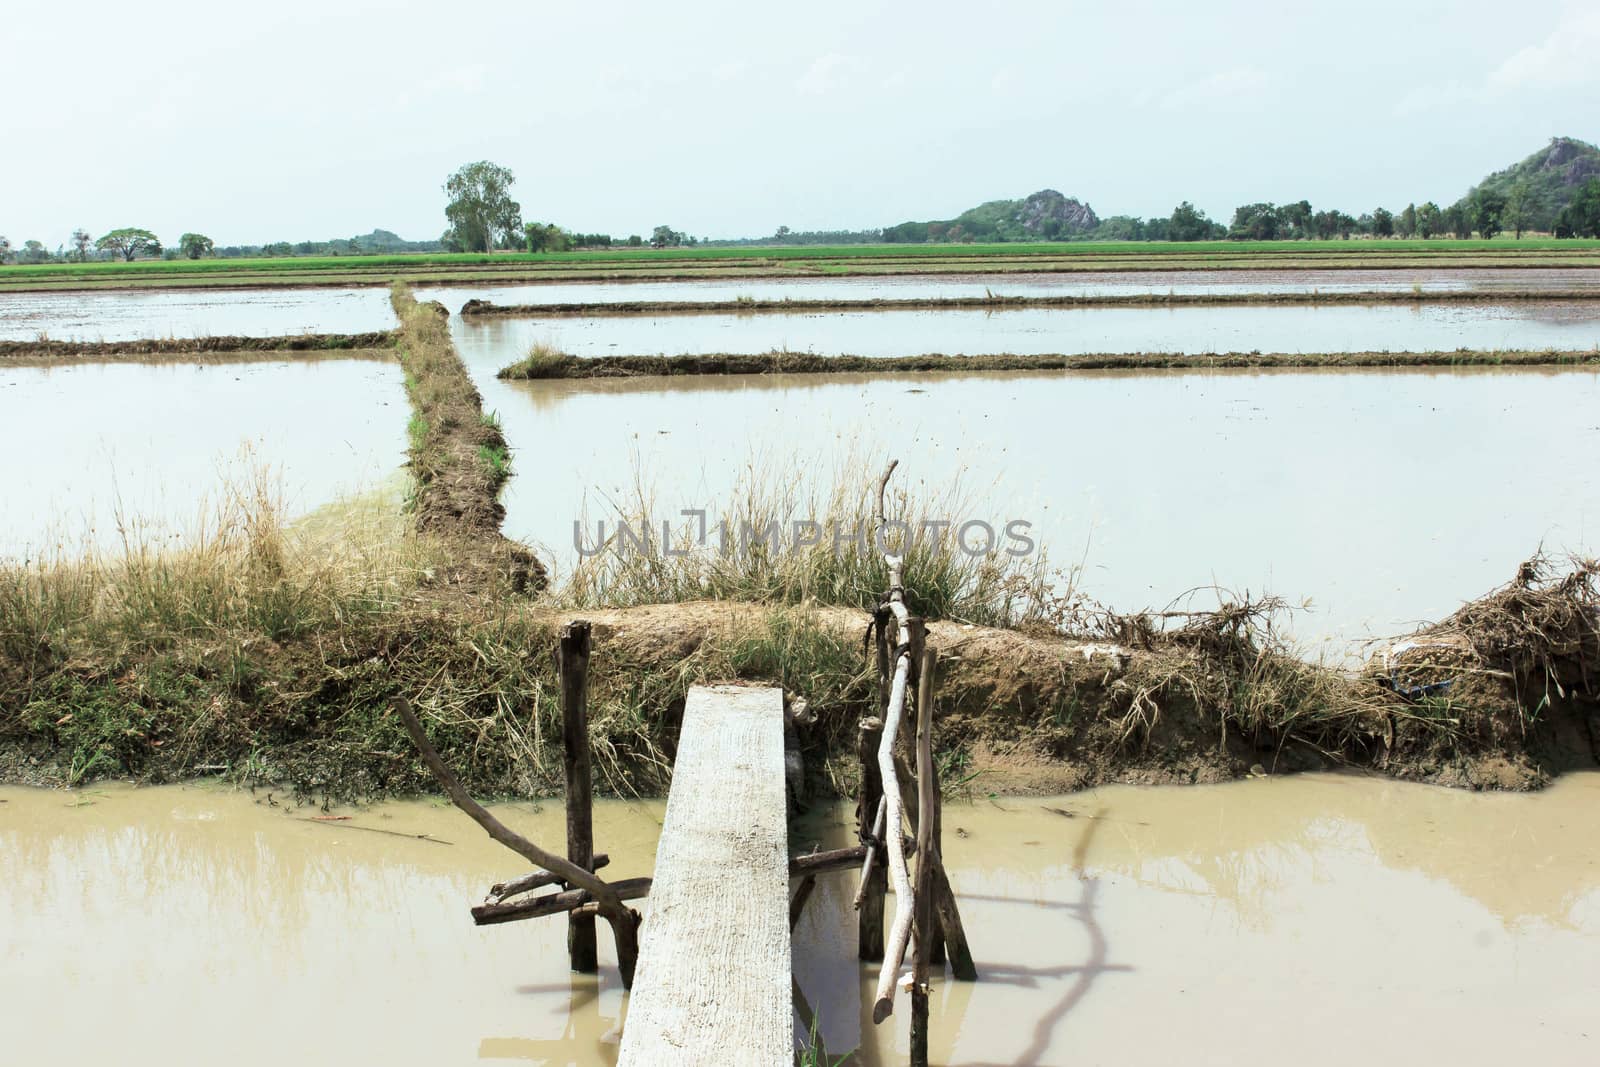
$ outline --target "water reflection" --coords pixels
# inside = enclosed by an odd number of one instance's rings
[[[1543,795],[1477,795],[1360,777],[1306,776],[1185,789],[1109,788],[1063,798],[981,800],[947,806],[945,853],[981,974],[974,985],[935,976],[931,1033],[935,1062],[965,1065],[1199,1061],[1271,1064],[1290,1041],[1302,1063],[1383,1062],[1425,1062],[1440,1048],[1456,1062],[1580,1062],[1589,1016],[1584,999],[1600,980],[1600,846],[1592,820],[1600,774],[1565,777]],[[559,920],[474,929],[464,908],[517,863],[452,809],[437,802],[394,803],[363,810],[286,809],[247,795],[194,786],[59,793],[0,788],[0,998],[8,1007],[7,1051],[20,1062],[185,1063],[216,1058],[255,1065],[297,1060],[434,1064],[496,1060],[612,1065],[627,1007],[604,936],[599,977],[569,976]],[[822,880],[794,936],[797,988],[835,1054],[859,1045],[854,1064],[904,1062],[906,1005],[881,1028],[869,1022],[874,968],[856,963],[850,876]],[[597,838],[619,878],[649,873],[663,805],[608,802],[597,807]],[[500,816],[536,839],[561,839],[561,806],[501,805]],[[796,843],[846,844],[849,810],[825,807],[795,828]],[[98,1025],[61,1026],[65,1010]]]

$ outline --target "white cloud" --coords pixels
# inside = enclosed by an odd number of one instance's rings
[[[1218,72],[1174,88],[1161,96],[1159,103],[1164,110],[1182,110],[1198,106],[1210,106],[1229,101],[1256,97],[1268,88],[1271,79],[1266,73],[1256,68],[1240,67]]]
[[[488,72],[483,64],[477,63],[444,70],[424,80],[421,87],[425,94],[446,93],[476,94],[483,90]]]
[[[1483,91],[1466,85],[1457,80],[1446,83],[1420,86],[1408,92],[1398,101],[1393,110],[1396,117],[1411,117],[1436,112],[1454,110],[1473,103],[1483,97]]]
[[[1524,47],[1511,56],[1489,75],[1488,86],[1499,91],[1561,88],[1600,82],[1600,10],[1570,11],[1542,43]]]
[[[828,53],[816,59],[795,84],[798,90],[809,95],[826,95],[848,87],[865,66],[859,57],[837,53]]]

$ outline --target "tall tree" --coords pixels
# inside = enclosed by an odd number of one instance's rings
[[[1436,234],[1443,232],[1443,214],[1436,203],[1429,201],[1417,208],[1416,213],[1416,235],[1428,240]]]
[[[529,253],[570,251],[573,246],[573,235],[554,224],[529,223],[524,228],[526,248]]]
[[[478,161],[461,167],[447,179],[443,189],[449,198],[445,211],[449,227],[442,238],[447,245],[466,252],[486,252],[502,244],[509,247],[524,240],[520,204],[509,195],[516,178],[509,169],[487,161]]]
[[[1395,218],[1395,230],[1399,237],[1408,239],[1416,235],[1418,227],[1418,213],[1414,203],[1409,203]]]
[[[1372,232],[1374,236],[1384,238],[1393,236],[1395,229],[1395,217],[1391,212],[1382,207],[1377,207],[1372,214]]]
[[[658,249],[671,246],[675,247],[684,244],[684,235],[668,226],[662,225],[654,228],[650,241],[651,246]]]
[[[1273,240],[1278,238],[1282,229],[1282,220],[1278,208],[1271,203],[1262,202],[1239,206],[1236,210],[1227,234],[1230,239]]]
[[[1497,192],[1480,190],[1473,198],[1470,207],[1473,223],[1483,239],[1489,240],[1504,229],[1502,219],[1506,207],[1507,197]]]
[[[112,251],[122,256],[125,261],[131,261],[141,254],[155,256],[161,253],[162,247],[156,235],[147,230],[136,228],[121,228],[112,231],[95,241],[95,247],[102,251]]]
[[[1557,217],[1555,225],[1555,235],[1560,238],[1583,237],[1600,237],[1600,178],[1591,178],[1583,185]]]
[[[195,233],[184,233],[180,238],[180,250],[188,259],[196,260],[212,253],[214,249],[214,242],[207,236]]]
[[[1311,204],[1305,199],[1298,202],[1282,205],[1277,209],[1285,231],[1280,235],[1287,238],[1301,239],[1309,236],[1309,226],[1313,213]]]
[[[9,239],[0,235],[0,265],[3,265],[9,256],[11,251],[11,245]]]
[[[73,230],[71,236],[71,241],[77,261],[82,263],[87,261],[88,251],[93,243],[93,239],[87,230],[80,228]]]
[[[1210,239],[1214,234],[1215,224],[1189,201],[1184,201],[1174,209],[1166,227],[1166,239],[1175,242],[1195,241]]]
[[[1524,180],[1513,184],[1507,192],[1502,219],[1505,225],[1513,229],[1516,239],[1520,240],[1530,218],[1531,208],[1527,184]]]

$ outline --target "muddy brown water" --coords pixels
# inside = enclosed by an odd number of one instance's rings
[[[606,318],[497,318],[458,320],[453,331],[462,356],[471,366],[498,369],[522,357],[532,344],[541,343],[573,355],[802,352],[876,357],[943,354],[1011,353],[1018,354],[1273,352],[1449,351],[1456,349],[1589,349],[1600,346],[1600,307],[1590,302],[1504,305],[1406,305],[1121,307],[985,310],[816,312],[799,314],[610,317]]]
[[[153,363],[0,368],[0,475],[0,558],[21,559],[121,546],[124,527],[133,543],[182,543],[207,528],[204,520],[230,491],[248,487],[255,472],[263,469],[286,518],[302,515],[332,501],[389,484],[405,457],[408,410],[398,365],[359,360],[335,359],[241,364]]]
[[[479,376],[486,405],[498,410],[521,471],[537,465],[537,477],[513,477],[505,491],[507,534],[543,545],[563,574],[575,563],[574,521],[586,548],[596,544],[599,519],[615,520],[613,501],[635,501],[636,477],[653,493],[656,523],[689,508],[725,509],[753,466],[759,482],[779,487],[804,470],[801,489],[822,496],[840,470],[875,473],[890,454],[903,461],[896,479],[923,499],[939,499],[959,480],[968,499],[960,514],[930,514],[939,519],[1027,520],[1057,566],[1082,565],[1078,588],[1117,609],[1162,608],[1196,587],[1215,585],[1311,603],[1289,621],[1293,636],[1341,656],[1367,638],[1401,634],[1506,580],[1541,543],[1552,552],[1600,550],[1600,467],[1555,458],[1600,454],[1600,376],[1591,371],[1465,370],[1127,372],[961,375],[883,378],[862,375],[514,382]]]
[[[936,976],[932,1004],[933,1063],[966,1065],[1160,1063],[1453,1064],[1586,1063],[1597,1035],[1592,993],[1600,984],[1600,775],[1570,775],[1540,795],[1478,795],[1348,776],[1308,776],[1189,788],[1112,787],[1062,798],[979,800],[947,806],[945,852],[982,977],[971,986]],[[598,978],[569,974],[560,919],[475,929],[465,909],[522,864],[447,805],[425,800],[326,813],[205,785],[136,789],[113,785],[77,793],[0,789],[0,985],[6,1060],[19,1063],[185,1063],[600,1064],[614,1063],[627,1005],[605,937]],[[881,1029],[870,1026],[870,970],[853,962],[852,873],[823,878],[795,934],[796,983],[831,1050],[870,1066],[905,1062],[906,1002]],[[661,803],[601,802],[595,835],[617,878],[650,873]],[[560,841],[561,805],[500,805],[500,816],[539,840]],[[849,811],[829,806],[797,824],[796,845],[844,843]]]

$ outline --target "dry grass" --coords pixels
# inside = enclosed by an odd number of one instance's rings
[[[712,600],[781,605],[820,604],[872,610],[888,586],[882,548],[873,542],[877,496],[876,465],[846,458],[830,475],[804,483],[774,462],[748,461],[724,505],[700,521],[664,507],[636,468],[629,497],[609,502],[606,516],[596,521],[580,520],[588,552],[557,589],[557,603],[577,609]],[[1010,556],[1005,549],[1021,544],[1004,540],[1004,519],[980,506],[958,481],[941,487],[891,491],[886,501],[887,529],[883,543],[904,556],[906,594],[913,611],[928,618],[952,619],[988,626],[1023,626],[1046,620],[1060,597],[1070,597],[1076,571],[1054,571],[1042,546],[1027,556]],[[975,556],[961,549],[955,528],[924,529],[924,520],[958,524],[970,518],[987,520],[998,535],[989,550]],[[982,545],[976,530],[967,542]],[[605,540],[595,544],[604,523]]]

